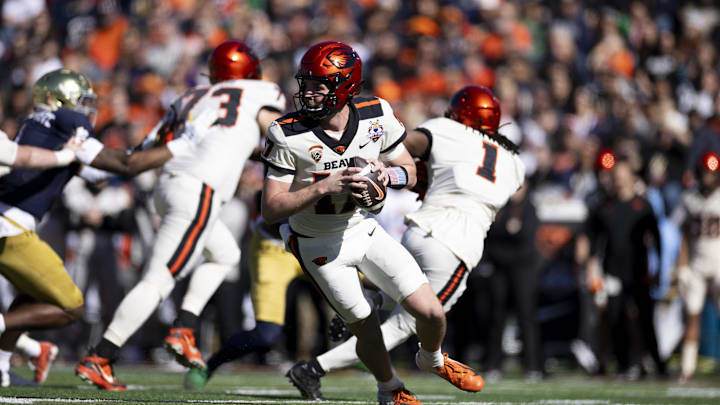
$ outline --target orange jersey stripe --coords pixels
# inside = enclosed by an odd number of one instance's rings
[[[200,230],[207,220],[207,216],[210,206],[210,201],[212,193],[209,192],[209,186],[205,185],[206,189],[205,197],[202,202],[202,207],[199,219],[195,226],[193,227],[192,231],[188,237],[183,243],[183,248],[177,259],[169,270],[172,275],[178,270],[188,254],[194,241],[198,236]]]
[[[356,104],[355,105],[356,108],[361,108],[370,106],[375,105],[380,103],[380,102],[377,98],[376,100],[372,100],[363,102]]]
[[[289,118],[288,118],[281,121],[278,121],[278,124],[283,125],[283,124],[287,124],[299,121],[295,118],[291,118],[293,117]]]

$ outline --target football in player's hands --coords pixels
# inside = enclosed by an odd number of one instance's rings
[[[386,186],[378,179],[381,173],[379,170],[372,173],[373,165],[366,160],[360,157],[353,157],[353,166],[363,169],[357,175],[366,177],[368,181],[365,181],[367,188],[358,193],[362,195],[362,198],[353,197],[353,199],[358,206],[367,211],[376,214],[382,210],[387,194]]]

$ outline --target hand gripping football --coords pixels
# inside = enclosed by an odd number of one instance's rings
[[[357,175],[368,177],[365,183],[368,188],[362,191],[362,198],[357,198],[353,196],[353,199],[358,206],[367,211],[376,214],[382,210],[387,194],[386,186],[380,181],[378,179],[381,171],[372,172],[373,165],[366,160],[360,157],[354,157],[353,162],[353,167],[360,167],[362,170]]]

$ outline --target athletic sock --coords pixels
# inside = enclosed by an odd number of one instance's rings
[[[697,360],[698,354],[698,341],[685,342],[682,347],[681,364],[681,376],[689,377],[693,375],[696,369]]]
[[[9,371],[10,367],[10,359],[12,355],[12,352],[4,351],[5,350],[0,350],[0,371]]]
[[[29,337],[26,333],[21,334],[16,342],[15,348],[15,352],[27,357],[33,358],[39,356],[42,352],[42,348],[39,342]]]
[[[94,351],[98,356],[112,360],[114,360],[117,358],[120,348],[116,345],[105,338],[103,338],[100,342],[95,348]]]
[[[199,321],[199,316],[196,315],[190,312],[182,309],[173,324],[173,328],[189,328],[194,331],[198,331]]]
[[[444,366],[444,358],[440,349],[432,352],[426,351],[419,343],[419,349],[416,355],[416,363],[419,368],[426,371],[431,371],[435,368]]]
[[[3,314],[0,314],[0,334],[4,332],[6,330],[6,326],[4,316]]]
[[[404,386],[403,382],[393,373],[392,378],[386,382],[382,382],[378,381],[377,383],[378,391],[387,393],[392,392]]]

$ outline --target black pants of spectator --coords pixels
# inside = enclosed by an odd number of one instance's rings
[[[645,351],[649,353],[654,361],[657,373],[664,376],[667,372],[665,363],[661,358],[658,348],[657,338],[654,325],[654,315],[655,303],[650,294],[650,291],[645,285],[637,284],[630,288],[637,308],[638,320],[637,324],[640,328],[640,332]]]
[[[617,295],[608,297],[608,300],[606,308],[607,326],[610,332],[614,354],[616,358],[618,372],[622,373],[628,370],[631,365],[635,360],[631,358],[631,336],[629,332],[632,326],[629,317],[629,309],[632,302],[632,296],[626,288],[625,288]]]
[[[486,365],[487,370],[501,370],[503,357],[502,344],[502,339],[510,298],[513,298],[515,310],[523,343],[523,364],[526,372],[542,371],[542,350],[539,326],[536,317],[538,295],[539,273],[539,267],[531,261],[522,261],[509,266],[503,266],[495,265],[495,270],[489,279],[492,304],[491,317]]]
[[[654,326],[654,303],[647,288],[641,285],[623,285],[622,291],[616,296],[608,297],[607,312],[608,327],[611,333],[613,348],[618,364],[618,372],[626,372],[631,365],[638,364],[641,358],[632,355],[636,353],[642,353],[642,349],[647,350],[655,362],[658,373],[666,374],[665,362],[660,358]],[[637,328],[642,340],[642,347],[633,348],[631,331],[633,328]]]

